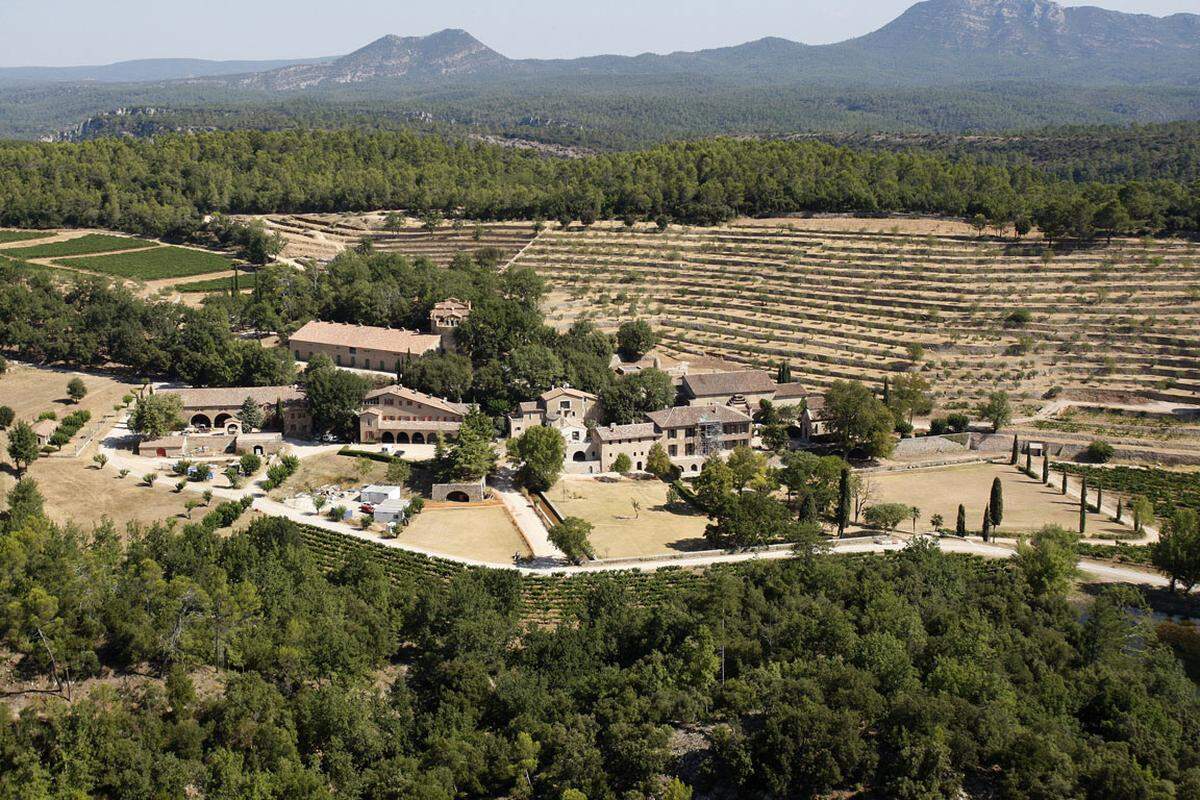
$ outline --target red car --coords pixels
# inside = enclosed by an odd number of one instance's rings
[[[371,504],[361,504],[359,511],[366,514],[373,514],[374,510],[374,506]]]

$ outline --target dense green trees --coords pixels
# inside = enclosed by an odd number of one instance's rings
[[[343,130],[327,131],[231,132],[66,144],[3,143],[0,147],[0,224],[27,227],[70,225],[111,227],[160,236],[183,237],[199,232],[203,215],[216,211],[235,213],[406,208],[419,215],[434,211],[482,219],[509,218],[573,219],[669,217],[695,223],[717,222],[736,214],[767,215],[793,211],[908,211],[982,217],[994,224],[1029,216],[1051,236],[1094,234],[1101,208],[1123,209],[1138,230],[1183,230],[1199,228],[1193,188],[1170,180],[1078,185],[1054,181],[1027,166],[998,166],[914,152],[857,151],[815,142],[708,140],[668,144],[638,153],[615,153],[576,159],[548,159],[519,150],[395,131]],[[255,259],[270,254],[271,243],[249,235],[245,248]],[[1114,212],[1104,211],[1099,222],[1112,225]]]
[[[556,483],[561,472],[565,450],[565,443],[559,430],[542,426],[532,426],[519,437],[509,440],[507,447],[508,455],[511,462],[518,467],[517,477],[524,486],[532,491],[545,491]]]
[[[18,471],[22,471],[38,458],[39,452],[37,437],[31,426],[26,421],[20,420],[7,431],[7,452],[10,459]]]
[[[548,529],[548,540],[563,553],[571,563],[578,564],[595,556],[589,537],[593,527],[591,523],[576,517],[568,517]]]
[[[669,375],[657,369],[649,368],[620,377],[600,392],[600,398],[605,416],[604,423],[626,424],[640,421],[646,412],[661,410],[673,404],[677,391]]]
[[[653,348],[657,342],[657,336],[647,321],[643,320],[623,322],[619,327],[617,335],[617,348],[622,357],[629,361],[636,361],[641,358]]]
[[[1014,798],[1191,797],[1200,786],[1197,687],[1149,629],[1137,591],[1113,588],[1074,610],[1061,591],[1074,563],[1069,535],[1043,531],[1011,564],[948,556],[923,543],[891,555],[752,563],[660,583],[634,603],[630,577],[597,575],[577,579],[559,625],[523,625],[523,589],[529,580],[540,605],[547,579],[467,569],[438,581],[416,572],[387,573],[364,551],[324,565],[290,521],[261,518],[233,535],[218,535],[213,526],[237,517],[235,508],[212,509],[212,522],[136,529],[124,538],[105,525],[88,534],[47,523],[30,488],[11,493],[0,526],[2,630],[20,676],[74,701],[49,700],[32,712],[0,718],[0,792],[13,797],[185,795],[196,790],[208,797],[414,797],[687,798],[680,774],[708,795],[813,796],[864,789],[903,799],[958,795],[960,788]],[[105,669],[136,670],[142,678],[83,694],[76,685]],[[739,516],[768,498],[753,492]]]
[[[347,441],[353,440],[357,434],[358,415],[362,407],[363,399],[371,387],[370,382],[360,375],[334,367],[327,356],[318,355],[310,361],[301,379],[313,423],[314,434],[331,433]]]

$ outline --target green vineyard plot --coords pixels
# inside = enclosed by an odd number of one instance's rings
[[[64,266],[139,280],[152,280],[185,277],[223,271],[232,269],[232,262],[226,258],[217,254],[177,247],[169,246],[139,252],[63,260],[56,262]]]
[[[88,234],[78,238],[28,247],[5,250],[5,255],[22,259],[58,258],[116,252],[130,250],[152,248],[158,246],[155,242],[139,238],[101,234]]]
[[[46,238],[53,234],[49,232],[39,231],[30,231],[0,230],[0,244],[33,240]]]

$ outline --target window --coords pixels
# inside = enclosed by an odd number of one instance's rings
[[[297,351],[294,351],[294,356],[296,360],[301,360],[301,353],[299,350],[295,350]]]
[[[571,400],[561,400],[559,406],[560,410],[569,410],[571,407]]]
[[[678,446],[673,444],[668,447],[669,457],[676,457],[678,454]]]
[[[339,366],[343,365],[342,364],[342,358],[340,353],[336,355],[336,364]]]
[[[358,353],[357,352],[357,348],[355,347],[350,347],[349,349],[349,353],[353,355]]]

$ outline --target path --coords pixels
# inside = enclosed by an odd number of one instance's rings
[[[565,558],[564,554],[550,542],[547,528],[531,502],[515,487],[511,468],[503,468],[491,485],[494,492],[504,504],[533,555],[533,562],[543,567],[562,562]]]

